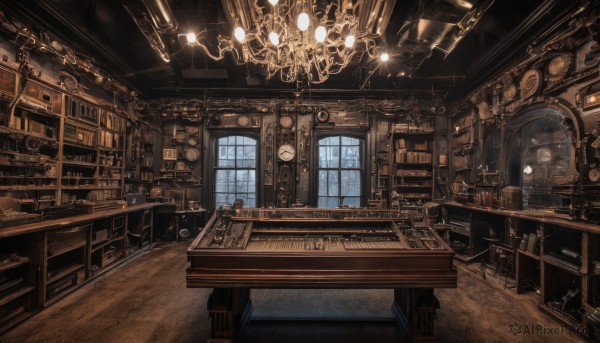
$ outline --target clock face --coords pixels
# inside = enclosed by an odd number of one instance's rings
[[[292,145],[288,144],[283,144],[278,148],[277,155],[280,160],[285,161],[289,161],[293,160],[296,154],[296,150],[295,149]]]

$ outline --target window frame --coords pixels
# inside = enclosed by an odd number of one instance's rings
[[[367,141],[367,136],[365,133],[349,132],[315,132],[314,139],[312,164],[313,162],[314,167],[311,174],[311,183],[312,187],[310,187],[312,206],[318,208],[319,192],[319,171],[324,170],[338,170],[338,179],[341,181],[341,170],[358,170],[360,174],[361,186],[360,184],[359,207],[364,207],[366,194],[366,189],[368,189],[370,179],[365,176],[370,175],[368,164],[366,161]],[[321,168],[319,164],[319,150],[321,140],[330,137],[340,137],[340,143],[339,147],[341,148],[341,138],[346,137],[356,139],[359,141],[359,166],[356,168]],[[338,185],[339,194],[341,194],[341,182]],[[338,199],[342,195],[337,195]]]
[[[261,194],[261,179],[259,176],[259,171],[261,167],[261,156],[260,152],[261,148],[260,143],[260,137],[257,135],[249,134],[246,132],[221,132],[212,136],[212,149],[213,153],[210,166],[212,170],[210,183],[211,193],[211,197],[210,201],[213,208],[217,209],[217,174],[219,170],[254,170],[255,184],[255,207],[259,207]],[[219,140],[227,137],[242,137],[254,140],[256,149],[255,161],[255,165],[253,168],[247,167],[219,167],[219,149],[220,147]],[[235,161],[238,160],[236,154]]]

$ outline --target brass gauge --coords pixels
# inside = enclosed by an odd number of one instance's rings
[[[558,81],[564,77],[567,73],[571,64],[572,59],[570,54],[564,54],[555,57],[551,59],[547,66],[548,80],[552,82]]]
[[[515,99],[515,97],[517,93],[517,88],[515,84],[511,82],[505,85],[504,86],[502,92],[502,98],[503,102],[509,102]]]
[[[295,122],[292,116],[288,115],[284,115],[280,117],[279,122],[281,128],[285,129],[289,129],[293,128]]]
[[[600,169],[596,168],[589,169],[588,176],[591,182],[598,182],[600,179]]]
[[[237,119],[237,123],[239,127],[248,127],[250,124],[250,118],[246,115],[240,115]]]
[[[521,99],[526,99],[536,94],[540,90],[541,86],[541,72],[536,69],[530,69],[524,73],[521,79],[520,84],[521,93],[520,95]]]

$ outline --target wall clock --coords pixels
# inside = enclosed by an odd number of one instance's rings
[[[521,91],[520,98],[523,100],[532,96],[536,94],[539,90],[541,86],[541,72],[536,69],[530,69],[524,73],[521,79],[520,83],[520,87]]]
[[[285,143],[287,144],[283,144],[278,148],[277,153],[278,158],[283,161],[287,162],[292,160],[295,158],[296,152],[295,148],[290,144]]]

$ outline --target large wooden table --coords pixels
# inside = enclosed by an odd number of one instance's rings
[[[249,289],[254,288],[339,288],[394,289],[392,312],[400,326],[417,341],[432,341],[435,312],[438,302],[434,295],[434,288],[457,288],[457,274],[452,265],[453,251],[429,228],[412,228],[401,218],[386,211],[347,210],[285,209],[269,210],[248,209],[215,213],[188,249],[188,257],[191,263],[187,271],[187,288],[214,288],[207,304],[211,320],[211,340],[238,340],[250,318],[252,309]],[[414,247],[413,234],[418,232],[426,238],[418,241],[428,246]]]

